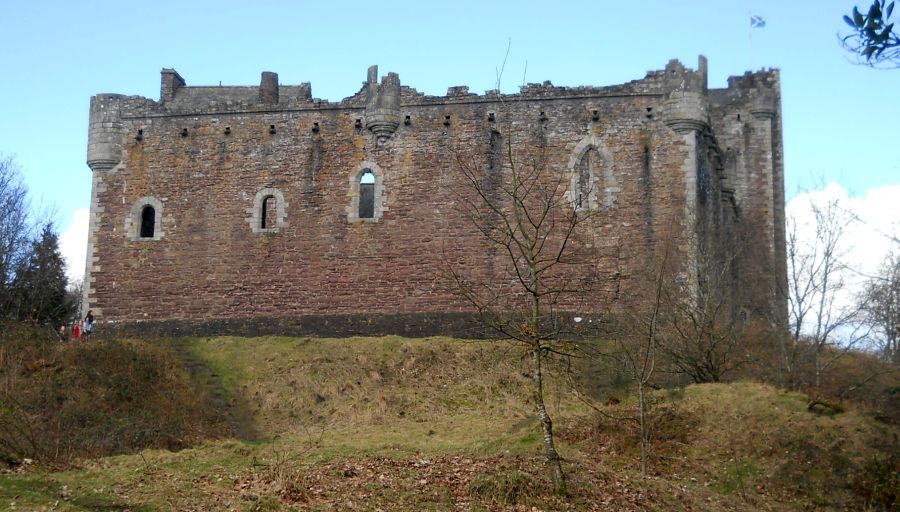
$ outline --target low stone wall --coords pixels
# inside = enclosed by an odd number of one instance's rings
[[[99,336],[149,338],[211,336],[245,336],[250,337],[271,335],[336,337],[397,335],[411,337],[421,337],[442,335],[463,338],[484,339],[495,335],[482,325],[474,315],[465,313],[409,313],[400,314],[304,315],[300,316],[228,318],[197,320],[184,320],[180,319],[135,321],[98,322],[94,332]]]
[[[326,337],[375,336],[395,335],[409,337],[448,336],[465,339],[486,339],[503,337],[494,330],[486,327],[476,314],[469,313],[407,313],[395,314],[303,315],[299,316],[224,318],[197,320],[186,319],[98,322],[93,335],[102,337],[162,338],[217,336],[303,336]],[[589,336],[608,335],[615,332],[614,323],[611,318],[584,318],[582,323],[571,322],[575,314],[562,314],[559,318],[569,319],[569,325],[560,327],[562,331],[560,338],[569,339]]]

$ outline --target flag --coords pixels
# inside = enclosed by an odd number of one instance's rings
[[[759,28],[763,28],[766,26],[765,21],[761,16],[750,14],[750,29]]]

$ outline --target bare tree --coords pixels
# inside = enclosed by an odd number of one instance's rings
[[[695,383],[718,382],[728,373],[738,368],[744,361],[740,349],[743,321],[741,308],[735,299],[734,257],[714,248],[713,243],[698,244],[695,262],[698,279],[696,285],[676,275],[677,267],[673,267],[662,281],[659,291],[663,314],[659,347],[676,372],[686,375]]]
[[[646,296],[648,300],[637,301],[633,310],[626,312],[626,329],[619,337],[618,353],[624,360],[626,370],[631,376],[637,387],[638,399],[638,421],[640,440],[640,467],[642,475],[646,475],[648,455],[651,435],[648,421],[649,405],[647,398],[647,390],[656,369],[658,348],[661,344],[660,332],[664,319],[664,303],[666,280],[670,278],[671,266],[671,238],[663,245],[661,257],[649,274],[652,278],[645,283],[649,289],[639,295]]]
[[[878,274],[869,278],[862,296],[860,299],[866,322],[873,328],[873,339],[878,345],[879,350],[886,360],[895,364],[900,363],[900,254],[891,251],[886,257]]]
[[[824,373],[847,351],[863,342],[868,337],[868,329],[860,322],[862,309],[859,304],[841,299],[849,290],[845,261],[848,248],[844,246],[843,237],[856,221],[855,217],[844,209],[837,201],[832,200],[823,205],[811,204],[812,224],[804,227],[812,230],[813,236],[808,240],[802,236],[798,218],[788,218],[787,254],[788,262],[790,338],[785,339],[782,350],[783,364],[795,376],[798,359],[807,346],[812,352],[814,367],[814,385],[819,388]]]
[[[22,263],[28,252],[31,238],[31,232],[27,188],[23,182],[20,170],[12,158],[0,156],[0,224],[0,318],[9,316],[12,305],[12,295],[10,290],[16,268]]]
[[[514,133],[512,125],[502,137],[496,129],[490,141],[502,155],[494,168],[480,166],[467,156],[460,154],[457,163],[462,184],[457,193],[457,200],[486,244],[486,249],[498,268],[492,274],[450,263],[449,272],[456,292],[475,309],[484,325],[506,339],[521,345],[529,356],[533,399],[541,427],[546,458],[556,492],[566,492],[565,477],[554,441],[552,422],[544,401],[544,380],[547,358],[555,354],[568,354],[571,344],[565,340],[572,334],[561,320],[560,311],[583,310],[580,306],[590,292],[593,279],[590,251],[592,231],[589,226],[595,214],[590,209],[577,207],[566,193],[570,178],[565,171],[548,166],[545,143],[531,145],[514,143],[514,138],[524,134]]]

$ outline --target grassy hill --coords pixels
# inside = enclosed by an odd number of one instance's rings
[[[828,416],[809,412],[807,397],[751,382],[696,386],[654,393],[651,415],[653,434],[648,475],[639,472],[634,402],[624,394],[593,409],[574,397],[564,379],[563,360],[552,366],[547,396],[572,489],[570,497],[554,497],[542,463],[539,430],[527,398],[530,390],[521,350],[506,343],[469,342],[445,338],[411,339],[387,337],[339,339],[271,338],[221,338],[188,340],[151,348],[182,355],[187,373],[203,380],[194,395],[216,403],[215,397],[223,393],[235,427],[253,440],[220,436],[179,451],[147,449],[135,454],[79,459],[73,466],[53,468],[36,461],[0,475],[0,510],[401,510],[835,510],[900,507],[895,498],[900,485],[897,428],[850,411]],[[191,360],[208,369],[202,377],[189,368]]]

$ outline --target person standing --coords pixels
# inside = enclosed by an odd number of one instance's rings
[[[94,324],[94,317],[92,311],[93,310],[89,310],[83,322],[83,330],[82,335],[85,339],[89,338],[92,332]]]

